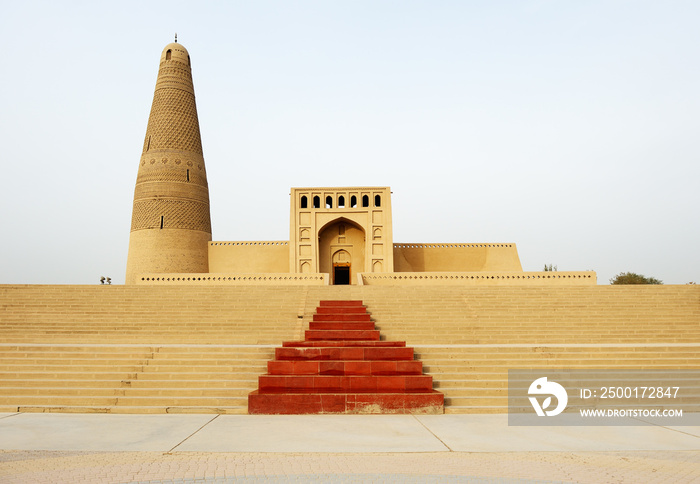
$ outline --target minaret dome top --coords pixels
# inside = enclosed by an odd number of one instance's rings
[[[165,46],[161,55],[161,63],[165,61],[174,61],[182,63],[190,67],[190,59],[189,54],[187,50],[183,45],[179,43],[174,42]]]

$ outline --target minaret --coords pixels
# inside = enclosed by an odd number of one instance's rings
[[[142,273],[197,273],[208,272],[208,243],[211,239],[211,226],[208,188],[192,79],[190,57],[187,50],[177,42],[166,45],[161,55],[159,71],[136,182],[125,284],[134,284]]]

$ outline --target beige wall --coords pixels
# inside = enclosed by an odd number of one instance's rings
[[[394,245],[394,272],[469,272],[492,271],[522,271],[516,245],[512,243],[494,244],[398,244]]]
[[[289,245],[287,241],[245,241],[223,242],[216,241],[209,243],[209,273],[289,273]]]
[[[566,272],[524,272],[481,272],[477,273],[461,272],[408,272],[377,274],[360,274],[360,280],[363,285],[396,285],[413,286],[417,285],[484,286],[506,286],[535,285],[539,286],[593,285],[597,285],[597,274],[592,271]]]

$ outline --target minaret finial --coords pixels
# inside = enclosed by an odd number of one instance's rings
[[[177,43],[177,33],[175,33],[175,43]]]

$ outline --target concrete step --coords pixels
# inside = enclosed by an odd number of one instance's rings
[[[0,364],[0,374],[8,372],[56,372],[54,373],[85,371],[89,369],[90,371],[105,372],[107,371],[129,373],[143,371],[146,365],[120,364],[113,363],[104,365],[100,364],[85,365],[83,364],[46,364],[42,365],[28,364],[10,364],[4,365]]]
[[[0,403],[7,397],[38,396],[78,396],[101,397],[126,396],[141,397],[194,397],[211,398],[234,397],[244,397],[254,389],[249,387],[243,388],[138,388],[129,387],[113,388],[89,387],[79,388],[57,387],[48,386],[39,388],[15,387],[6,387],[0,388]]]
[[[445,414],[508,414],[508,407],[503,405],[497,406],[489,406],[485,407],[477,406],[447,405],[445,407]]]
[[[0,391],[9,388],[15,388],[40,389],[48,387],[55,388],[71,388],[75,389],[88,388],[104,388],[113,389],[123,386],[124,380],[96,380],[92,379],[78,380],[70,380],[54,378],[50,379],[16,379],[0,380]]]
[[[224,364],[216,365],[205,365],[187,364],[170,361],[160,361],[142,367],[141,371],[151,373],[180,373],[185,374],[194,372],[197,373],[207,372],[224,373],[228,372],[232,374],[265,371],[266,365],[264,361],[255,364],[249,363],[250,364],[228,365]]]
[[[198,388],[194,387],[182,388],[137,388],[131,387],[123,390],[122,396],[137,397],[189,397],[212,398],[246,398],[249,393],[255,388],[254,385],[243,387],[219,388]]]
[[[81,380],[47,379],[28,379],[0,380],[0,392],[6,392],[8,388],[29,389],[42,390],[46,388],[62,388],[79,390],[84,388],[93,389],[122,389],[126,388],[141,389],[155,389],[166,388],[171,389],[208,388],[218,389],[223,388],[248,388],[252,389],[257,385],[257,372],[254,377],[247,379],[209,380],[185,380],[177,378],[165,380],[139,380],[131,379],[97,380],[89,379]]]
[[[66,371],[62,372],[48,371],[29,371],[21,373],[13,372],[0,372],[0,381],[5,380],[52,380],[56,379],[71,380],[84,380],[88,381],[95,380],[115,380],[120,381],[124,379],[136,378],[137,372],[111,372],[107,371],[103,372],[91,371],[83,371],[77,372],[70,372]]]
[[[242,396],[227,396],[223,397],[217,396],[212,397],[186,396],[168,397],[148,396],[130,396],[118,397],[116,406],[139,406],[190,407],[194,406],[203,407],[222,407],[243,406],[247,405],[247,394]]]
[[[239,396],[215,397],[185,396],[101,396],[92,395],[88,396],[40,395],[24,395],[22,396],[3,396],[0,400],[0,407],[27,406],[47,406],[51,407],[76,406],[103,407],[134,406],[159,406],[166,407],[189,406],[229,407],[234,406],[245,406],[247,402],[247,395]]]
[[[444,392],[459,391],[464,388],[493,389],[508,389],[508,383],[507,379],[478,380],[465,378],[461,379],[448,380],[444,379],[436,379],[434,374],[432,375],[434,388],[439,389]]]
[[[4,406],[0,405],[0,412],[7,413],[23,412],[26,413],[77,413],[88,414],[92,413],[127,414],[239,414],[247,414],[247,405],[219,406],[108,406],[56,406],[46,405],[32,406],[28,405],[16,406]]]
[[[583,365],[587,367],[609,367],[612,363],[610,359],[592,359],[583,361],[579,358],[566,359],[562,358],[525,358],[521,359],[497,360],[490,362],[486,360],[469,363],[453,362],[449,364],[442,364],[429,359],[422,359],[425,363],[426,371],[433,372],[452,372],[456,370],[465,371],[477,371],[481,369],[497,366],[516,368],[534,368],[544,365],[551,367],[573,368]],[[652,357],[648,359],[640,358],[629,358],[619,357],[614,360],[615,366],[622,364],[642,367],[649,364],[650,359],[653,359],[655,366],[691,366],[700,364],[700,359],[694,361],[681,358],[676,359],[668,358],[661,359]]]
[[[167,372],[146,372],[135,374],[131,380],[186,380],[192,380],[207,381],[211,380],[226,381],[231,381],[236,380],[240,381],[255,380],[262,372],[266,372],[264,366],[261,371],[239,372],[223,372],[211,371],[201,372],[193,371],[183,372],[179,371]]]
[[[226,380],[220,380],[216,379],[210,380],[189,380],[179,379],[157,380],[153,379],[141,380],[129,380],[121,382],[121,387],[127,387],[133,389],[187,389],[191,388],[202,389],[227,389],[248,388],[251,392],[256,386],[258,373],[255,377],[249,378],[234,378]]]

